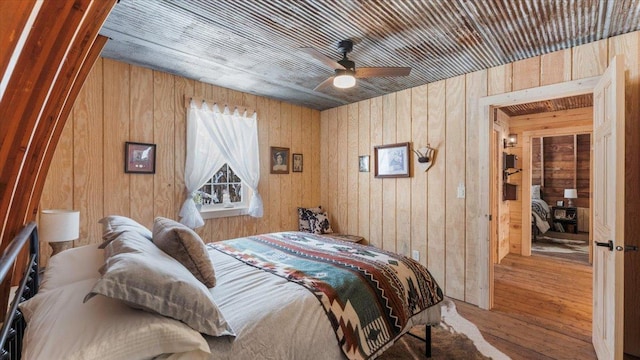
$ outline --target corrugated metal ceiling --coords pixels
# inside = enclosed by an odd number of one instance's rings
[[[593,106],[593,94],[584,94],[575,96],[555,99],[522,104],[507,106],[499,108],[501,110],[510,117],[524,115],[528,115],[546,112],[550,112],[580,108],[589,107]]]
[[[121,0],[115,7],[100,32],[110,38],[103,52],[103,56],[175,74],[220,86],[318,109],[325,109],[421,85],[427,83],[606,38],[640,29],[640,0],[563,0],[551,1],[529,0],[490,0],[482,1],[460,0],[359,0],[289,0]],[[361,67],[408,66],[413,68],[408,77],[359,79],[355,88],[344,90],[313,91],[315,86],[333,74],[333,70],[299,49],[310,46],[336,61],[341,57],[336,48],[338,41],[349,38],[355,41],[354,51],[348,57]]]

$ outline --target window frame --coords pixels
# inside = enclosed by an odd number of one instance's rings
[[[231,203],[235,205],[229,208],[224,207],[222,203],[214,204],[201,204],[199,208],[200,215],[204,219],[221,218],[226,217],[248,215],[249,203],[252,193],[245,181],[242,180],[235,172],[228,163],[224,163],[221,168],[227,167],[227,175],[230,168],[240,180],[242,201]],[[213,193],[213,186],[215,185],[210,178],[204,186],[211,185],[211,190]],[[231,182],[227,181],[222,183],[227,185],[236,183],[238,182]],[[201,191],[202,187],[197,191]]]

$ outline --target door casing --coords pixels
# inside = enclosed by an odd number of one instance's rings
[[[490,147],[493,134],[492,115],[494,108],[513,105],[592,93],[601,76],[597,76],[583,79],[495,95],[483,97],[478,101],[480,118],[479,130],[478,189],[490,189],[490,178],[491,174],[490,157],[491,151]],[[495,240],[491,234],[489,221],[491,213],[490,191],[478,191],[479,213],[484,215],[477,218],[476,228],[481,239],[478,243],[479,273],[479,308],[488,309],[492,308],[493,292],[493,275],[492,268],[493,264],[491,255],[495,250]]]

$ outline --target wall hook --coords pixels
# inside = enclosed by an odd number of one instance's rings
[[[412,150],[418,158],[417,164],[423,171],[427,171],[432,165],[435,157],[436,151],[433,147],[432,149],[428,143],[427,146]]]

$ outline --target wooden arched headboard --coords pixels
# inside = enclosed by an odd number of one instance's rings
[[[34,220],[45,179],[59,138],[69,113],[87,75],[107,40],[98,33],[108,14],[115,4],[116,0],[41,1],[37,0],[3,2],[0,37],[0,69],[2,73],[0,91],[0,252],[4,250],[9,242],[27,222]],[[0,307],[5,309],[13,276],[9,276],[0,289]],[[20,269],[27,260],[24,254],[16,266]]]

